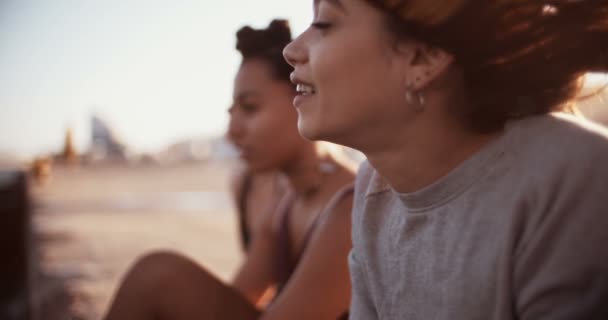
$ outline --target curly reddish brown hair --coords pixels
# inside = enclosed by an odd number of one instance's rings
[[[457,66],[463,73],[465,81],[465,92],[470,103],[465,110],[457,111],[475,130],[486,132],[498,130],[510,119],[548,113],[563,108],[579,94],[581,87],[581,76],[590,72],[608,73],[608,0],[554,0],[550,1],[532,0],[366,0],[386,13],[389,30],[399,38],[414,39],[442,49],[452,54]]]

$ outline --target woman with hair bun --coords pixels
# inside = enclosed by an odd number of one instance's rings
[[[242,226],[246,257],[231,285],[224,284],[192,261],[175,253],[165,252],[152,253],[138,260],[129,272],[120,287],[105,319],[110,320],[127,319],[335,319],[346,317],[350,299],[350,286],[347,257],[352,245],[350,236],[354,165],[345,159],[325,151],[319,144],[305,139],[297,131],[297,112],[291,104],[296,92],[289,78],[292,69],[282,57],[282,49],[292,40],[289,26],[285,20],[273,20],[266,29],[243,28],[237,32],[237,47],[243,58],[234,83],[233,104],[230,109],[229,139],[237,146],[247,169],[237,178],[237,198],[250,198],[240,201],[239,209],[262,211],[259,216],[240,212],[246,223]],[[250,189],[261,186],[256,180],[286,189],[275,193]],[[262,302],[266,293],[273,288],[277,292],[266,307]],[[272,193],[281,195],[280,200],[272,200]]]
[[[299,92],[293,103],[299,112],[299,130],[305,137],[342,144],[362,151],[367,157],[357,176],[353,215],[353,249],[349,257],[352,287],[351,319],[608,319],[608,255],[604,246],[608,241],[608,131],[571,113],[586,73],[608,73],[608,0],[314,0],[314,20],[310,27],[284,49],[285,58],[295,69],[291,77]]]

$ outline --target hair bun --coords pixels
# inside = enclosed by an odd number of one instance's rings
[[[264,55],[269,51],[282,50],[291,40],[291,33],[289,25],[286,20],[276,19],[271,22],[267,28],[263,29],[254,29],[248,26],[242,28],[236,33],[237,40],[236,49],[242,54],[243,58]]]

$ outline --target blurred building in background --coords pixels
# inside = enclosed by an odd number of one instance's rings
[[[107,123],[94,114],[91,118],[91,141],[89,150],[86,156],[87,160],[91,162],[100,162],[104,161],[123,162],[128,159],[128,150],[126,146],[110,127]]]

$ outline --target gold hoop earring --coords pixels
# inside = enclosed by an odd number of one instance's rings
[[[406,90],[405,95],[406,100],[409,105],[413,105],[415,110],[419,112],[422,112],[426,103],[426,100],[423,94],[419,92],[415,92],[411,90]]]
[[[405,93],[406,102],[411,105],[412,103],[413,105],[414,97],[413,99],[413,94],[411,90],[406,90]]]

